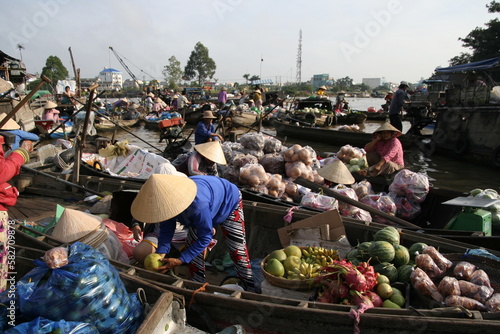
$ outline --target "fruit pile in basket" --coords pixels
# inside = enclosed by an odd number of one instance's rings
[[[264,266],[264,270],[268,273],[276,277],[292,280],[304,280],[318,276],[321,268],[331,263],[338,258],[337,250],[320,247],[299,247],[291,244],[283,249],[275,250],[267,256]]]

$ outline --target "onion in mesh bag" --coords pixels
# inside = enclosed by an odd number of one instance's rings
[[[273,153],[269,154],[265,154],[259,161],[259,163],[263,166],[266,171],[272,174],[284,174],[285,170],[285,163],[282,155],[278,153]]]
[[[247,154],[240,153],[236,155],[235,155],[233,159],[232,166],[236,169],[240,168],[248,164],[258,164],[258,160],[255,156]]]
[[[264,144],[265,142],[263,134],[254,132],[252,133],[247,133],[243,135],[240,139],[240,142],[243,147],[247,149],[256,150],[258,151],[263,149],[264,148]]]
[[[265,140],[263,150],[265,154],[272,153],[277,153],[281,152],[282,146],[282,142],[279,140],[275,138],[269,138]]]

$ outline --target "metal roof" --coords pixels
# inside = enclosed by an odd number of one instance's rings
[[[255,80],[250,82],[250,84],[254,85],[257,84],[271,84],[273,83],[272,79],[264,79],[262,80]]]

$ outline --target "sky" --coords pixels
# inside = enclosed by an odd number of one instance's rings
[[[171,56],[175,56],[184,68],[196,43],[201,42],[208,50],[217,67],[214,78],[220,83],[245,82],[244,74],[256,75],[280,83],[297,82],[299,37],[301,31],[301,81],[308,81],[316,74],[327,74],[335,79],[350,77],[356,83],[361,83],[363,78],[384,78],[389,82],[407,81],[412,82],[431,76],[435,68],[448,66],[451,58],[469,50],[463,47],[459,39],[499,15],[488,13],[486,6],[492,0],[426,0],[414,1],[392,0],[365,0],[351,1],[329,0],[187,0],[181,1],[163,0],[134,1],[130,0],[1,0],[3,16],[0,22],[0,50],[13,57],[23,59],[29,73],[40,73],[48,57],[52,55],[60,58],[72,77],[74,73],[68,48],[72,50],[75,66],[80,69],[81,78],[94,78],[102,69],[111,67],[124,73],[124,79],[131,78],[108,47],[112,46],[137,78],[163,80],[162,70]],[[23,51],[18,49],[17,44],[24,46]]]

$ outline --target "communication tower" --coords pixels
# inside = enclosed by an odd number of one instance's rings
[[[301,57],[302,49],[302,30],[300,30],[299,33],[299,41],[297,57],[297,64],[296,81],[297,83],[301,83],[301,69],[302,61]]]

